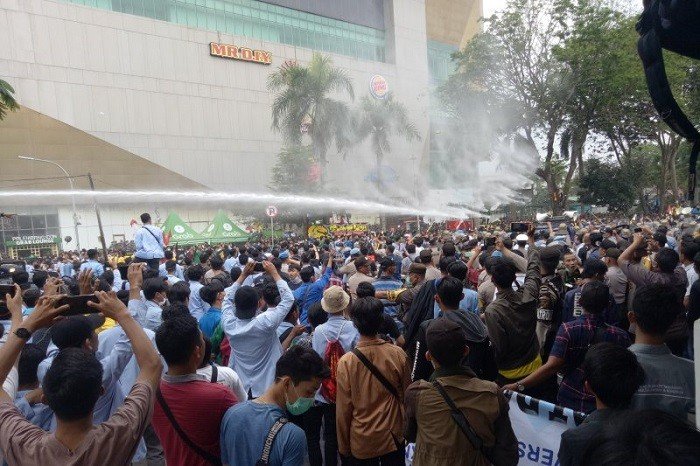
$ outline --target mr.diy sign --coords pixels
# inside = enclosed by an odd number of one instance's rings
[[[267,65],[272,64],[272,52],[260,50],[255,50],[244,47],[239,47],[235,45],[223,44],[212,42],[210,44],[210,55],[219,57],[252,62]]]

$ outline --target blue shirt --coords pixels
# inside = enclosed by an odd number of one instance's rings
[[[295,290],[293,294],[294,298],[299,304],[301,308],[300,313],[300,323],[304,325],[308,325],[308,311],[312,305],[318,302],[322,299],[324,290],[330,281],[332,271],[332,267],[327,267],[323,275],[319,279],[312,283],[304,283]]]
[[[203,334],[210,338],[218,325],[221,319],[221,310],[213,307],[210,307],[208,311],[203,315],[199,322],[200,329],[202,330]]]
[[[255,465],[261,456],[268,433],[276,421],[283,416],[289,419],[289,415],[278,406],[247,401],[236,405],[228,409],[223,418],[221,426],[220,440],[221,462],[232,466],[245,465]],[[303,464],[307,451],[306,437],[303,430],[289,421],[279,431],[272,445],[268,465],[273,466],[299,466]]]
[[[376,291],[391,291],[399,289],[403,286],[402,282],[392,277],[384,276],[380,276],[377,280],[372,283]],[[384,311],[392,317],[396,315],[399,309],[399,305],[386,305],[390,301],[384,300],[381,301],[385,304]]]
[[[94,259],[90,259],[85,262],[81,264],[80,269],[81,272],[85,270],[92,270],[94,277],[100,277],[104,272],[104,266]]]
[[[143,225],[135,234],[134,240],[136,249],[134,256],[140,259],[145,259],[164,258],[164,247],[165,247],[162,230],[160,228],[149,225]]]
[[[60,267],[60,271],[61,277],[67,276],[68,277],[72,277],[74,274],[73,265],[70,261],[65,263],[61,263]]]
[[[478,293],[475,291],[467,288],[463,288],[464,298],[460,301],[459,305],[459,309],[465,311],[472,312],[478,315]],[[441,314],[441,310],[436,302],[434,305],[434,318],[438,318]],[[440,281],[436,282],[436,286],[439,286]]]
[[[237,267],[241,268],[240,262],[239,261],[237,257],[230,257],[225,260],[225,261],[223,265],[224,270],[230,274],[233,267]]]

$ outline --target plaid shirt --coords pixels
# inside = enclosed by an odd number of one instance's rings
[[[585,392],[584,385],[584,371],[579,367],[583,360],[588,349],[594,341],[596,326],[605,325],[605,330],[601,340],[594,343],[609,342],[618,344],[626,348],[631,344],[628,334],[622,329],[599,322],[596,315],[584,314],[572,321],[564,323],[560,326],[553,346],[550,355],[565,360],[564,376],[557,397],[557,404],[580,412],[589,413],[595,409],[595,397]]]

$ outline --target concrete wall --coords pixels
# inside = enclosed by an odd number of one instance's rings
[[[281,137],[270,130],[272,96],[266,90],[267,76],[287,59],[295,59],[303,63],[311,59],[311,50],[281,44],[193,29],[174,24],[51,0],[0,0],[0,75],[14,86],[20,104],[68,124],[213,189],[227,190],[266,191],[272,166],[281,145]],[[397,98],[408,106],[411,118],[425,137],[428,129],[428,72],[426,54],[425,0],[386,0],[392,18],[385,18],[388,35],[395,37],[395,64],[358,61],[344,56],[333,56],[334,64],[348,71],[354,83],[357,97],[367,95],[369,80],[375,74],[383,75]],[[371,151],[367,145],[354,150],[345,162],[331,153],[330,181],[349,196],[366,192],[367,187],[356,181],[363,178],[374,160]],[[272,51],[274,65],[268,66],[210,57],[208,45],[212,41]],[[427,136],[422,141],[410,144],[397,140],[387,162],[397,169],[400,184],[409,184],[412,177],[408,155],[425,155]]]

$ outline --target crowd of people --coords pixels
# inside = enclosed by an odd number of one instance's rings
[[[695,388],[692,325],[700,315],[700,235],[692,224],[676,226],[645,221],[623,225],[612,221],[513,231],[496,227],[460,232],[381,232],[322,239],[169,250],[160,231],[143,213],[132,256],[113,251],[105,262],[95,249],[39,259],[11,275],[12,285],[0,306],[0,381],[0,449],[8,465],[92,464],[203,465],[405,465],[407,443],[415,443],[412,465],[517,465],[521,454],[511,422],[507,399],[516,391],[587,415],[582,424],[563,433],[558,458],[561,465],[625,464],[696,465],[700,456],[700,434],[695,428]]]

